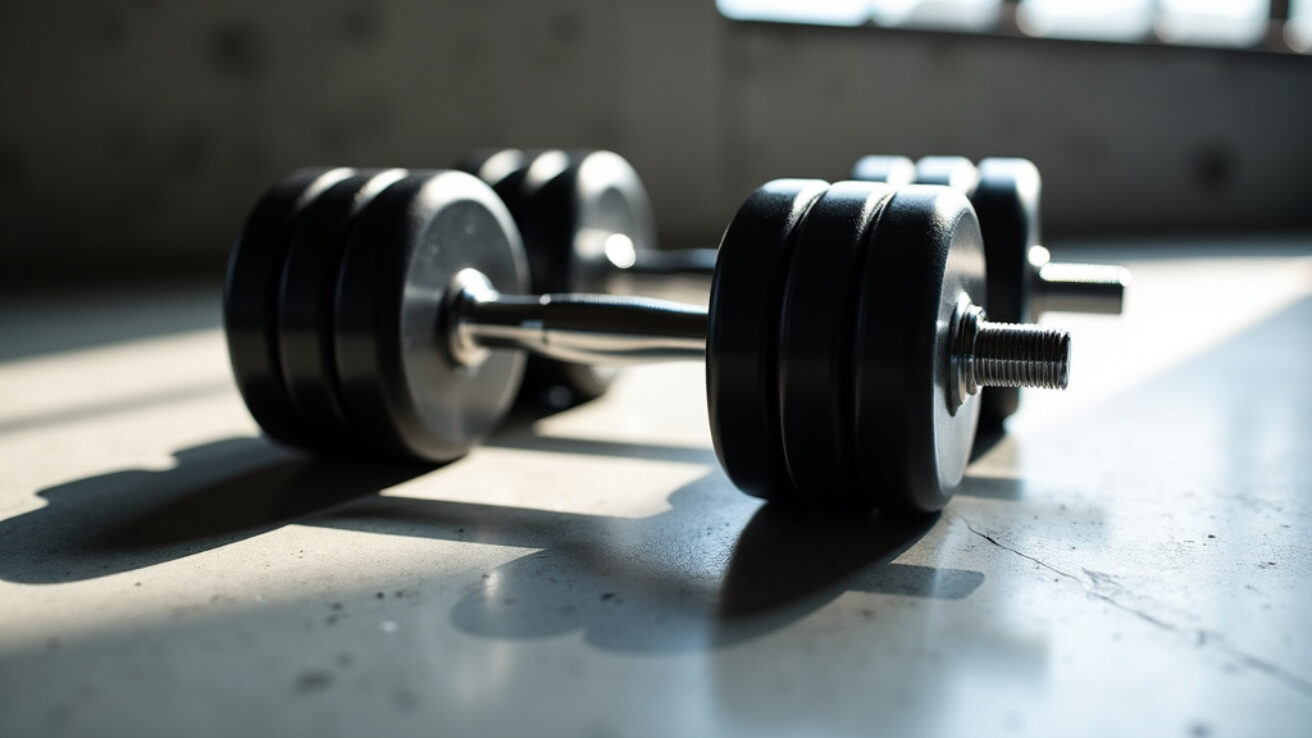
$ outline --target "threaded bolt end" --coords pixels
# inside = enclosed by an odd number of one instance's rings
[[[949,389],[953,408],[959,407],[982,386],[1050,389],[1064,389],[1068,386],[1071,351],[1071,340],[1068,332],[1031,324],[994,323],[986,320],[982,309],[963,300],[959,305],[953,328],[950,362],[953,378]]]
[[[1036,325],[999,323],[982,321],[974,343],[974,359],[971,363],[974,375],[974,383],[980,386],[1064,389],[1068,386],[1071,345],[1069,333]]]

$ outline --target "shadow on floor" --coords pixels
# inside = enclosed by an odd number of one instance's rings
[[[849,590],[952,599],[968,596],[982,581],[981,573],[899,565],[892,561],[929,530],[935,519],[831,518],[761,505],[739,494],[718,471],[670,494],[668,512],[634,519],[376,494],[433,467],[386,467],[313,461],[292,455],[257,438],[232,438],[176,452],[177,465],[163,470],[132,469],[93,476],[42,490],[47,506],[0,522],[0,579],[35,584],[70,582],[139,570],[244,540],[292,522],[372,533],[539,549],[477,577],[450,611],[457,627],[482,637],[526,639],[579,631],[594,645],[613,650],[659,652],[706,648],[737,642],[784,626]],[[668,448],[626,448],[638,457],[660,457]],[[569,450],[589,450],[593,441],[570,440]],[[618,452],[612,443],[598,442],[603,452]]]
[[[580,438],[538,435],[527,429],[516,428],[497,434],[487,441],[485,445],[494,447],[541,452],[615,457],[701,464],[719,468],[714,449],[702,446],[681,446],[669,444],[636,443],[606,439]]]
[[[510,449],[568,454],[594,455],[688,463],[703,463],[718,467],[714,450],[706,446],[688,446],[669,444],[639,443],[597,438],[583,438],[547,435],[537,432],[537,422],[588,404],[571,400],[565,402],[553,403],[538,397],[521,395],[509,414],[492,437],[483,445]]]
[[[650,652],[702,650],[736,643],[788,625],[849,590],[938,599],[965,598],[983,582],[982,573],[898,564],[892,561],[929,531],[938,517],[838,519],[769,506],[760,507],[740,496],[718,472],[679,489],[669,496],[670,511],[643,519],[616,518],[391,496],[371,498],[307,521],[311,524],[362,531],[541,549],[480,575],[450,613],[455,626],[486,638],[535,639],[581,631],[586,642],[607,650]],[[744,529],[741,521],[755,509]]]
[[[131,469],[93,476],[52,487],[37,493],[48,503],[42,508],[0,521],[0,579],[26,583],[54,583],[76,581],[140,569],[249,538],[292,521],[371,494],[422,473],[432,467],[385,467],[324,462],[297,457],[258,438],[232,438],[176,452],[176,466],[161,470]]]
[[[1010,477],[995,477],[971,475],[968,474],[956,491],[956,495],[964,497],[970,497],[1009,501],[1020,501],[1024,496],[1026,486],[1024,480]]]

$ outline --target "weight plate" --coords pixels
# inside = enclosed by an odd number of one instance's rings
[[[795,236],[795,244],[783,292],[778,351],[778,381],[784,456],[794,487],[815,505],[846,508],[871,506],[856,488],[853,466],[852,412],[853,346],[860,271],[869,235],[893,189],[882,183],[846,182],[833,184],[811,208]]]
[[[1029,248],[1039,244],[1039,203],[1041,180],[1037,167],[1029,160],[1017,158],[992,158],[979,161],[979,181],[971,200],[978,218],[983,238],[987,275],[988,302],[985,307],[989,321],[1024,323],[1033,321],[1031,268],[1028,260]],[[981,423],[996,430],[1003,420],[1019,409],[1020,389],[991,387],[981,390]]]
[[[921,159],[916,163],[915,184],[949,186],[970,197],[978,180],[978,173],[974,164],[968,158],[952,156],[929,156]]]
[[[623,157],[607,150],[572,154],[575,174],[570,199],[575,205],[575,225],[570,251],[570,284],[585,291],[600,290],[609,293],[615,292],[613,259],[626,259],[658,250],[655,224],[649,197],[636,171]]]
[[[744,202],[723,235],[710,295],[706,362],[708,411],[714,448],[726,473],[736,486],[752,495],[773,500],[800,502],[787,473],[780,434],[778,381],[776,364],[783,285],[797,228],[829,185],[820,180],[776,180],[761,187]]]
[[[349,168],[299,170],[275,185],[262,196],[249,215],[230,255],[224,289],[224,324],[229,356],[236,382],[250,413],[266,434],[280,443],[304,447],[311,446],[313,438],[289,402],[281,376],[277,337],[277,303],[279,282],[287,246],[300,215],[311,202],[330,186],[353,173]]]
[[[282,272],[277,315],[280,366],[289,401],[315,438],[316,446],[323,449],[358,448],[361,444],[351,428],[341,404],[334,354],[333,305],[342,253],[354,218],[362,208],[387,186],[406,175],[405,169],[360,171],[336,183],[305,208],[290,243]]]
[[[474,151],[460,161],[456,168],[476,176],[494,188],[504,179],[514,173],[523,169],[528,159],[527,155],[523,150],[504,148],[488,148]]]
[[[467,163],[477,165],[477,175],[493,186],[512,213],[519,228],[528,258],[534,293],[615,293],[610,255],[632,254],[656,248],[654,220],[646,191],[632,166],[619,155],[606,151],[582,151],[542,150],[526,152],[511,149],[477,155]],[[589,400],[604,394],[618,373],[614,368],[562,362],[533,355],[529,360],[525,383],[525,398],[535,400],[543,391],[562,386],[569,390],[575,400]]]
[[[454,275],[467,268],[480,271],[500,293],[525,293],[528,277],[518,233],[504,204],[488,186],[468,173],[450,171],[409,175],[377,194],[357,215],[344,252],[334,307],[334,345],[341,396],[353,427],[385,454],[442,462],[459,457],[484,438],[504,416],[519,386],[525,361],[521,351],[495,350],[479,365],[465,368],[452,363],[444,338],[446,334],[444,307]]]
[[[980,404],[974,396],[954,410],[949,405],[949,337],[958,301],[963,295],[982,305],[986,296],[983,248],[976,217],[964,195],[952,189],[914,185],[899,189],[888,202],[871,238],[861,273],[853,353],[856,366],[853,401],[856,474],[871,505],[893,512],[918,513],[940,510],[962,478],[974,437]]]
[[[989,301],[987,308],[989,320],[1004,322],[1032,322],[1029,248],[1039,244],[1039,202],[1041,182],[1037,168],[1029,160],[1013,158],[991,158],[979,162],[979,181],[971,200],[976,212],[984,240],[985,257],[988,269]]]
[[[873,155],[862,157],[854,166],[851,179],[861,181],[882,182],[897,187],[914,182],[916,174],[916,165],[910,158],[899,156],[890,156]]]
[[[460,168],[477,176],[493,188],[512,215],[520,232],[530,272],[530,291],[535,294],[571,291],[567,281],[567,262],[568,236],[561,236],[559,232],[569,225],[567,213],[555,211],[541,200],[541,191],[551,182],[564,175],[571,165],[570,156],[565,151],[554,149],[540,149],[530,150],[505,149],[496,151],[480,153],[467,158]]]

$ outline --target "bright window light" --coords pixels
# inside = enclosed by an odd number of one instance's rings
[[[951,30],[981,31],[991,29],[997,21],[1002,0],[810,0],[804,3],[793,0],[717,0],[717,6],[723,15],[738,20],[760,20],[831,25],[861,25],[873,21],[883,26],[932,28]]]
[[[1023,31],[1033,36],[1101,40],[1132,41],[1144,39],[1151,33],[1154,12],[1153,0],[1022,0],[1018,8],[1017,21]]]
[[[862,25],[870,20],[869,0],[810,0],[804,3],[793,0],[717,0],[717,9],[728,18],[739,20],[756,20],[846,26]]]
[[[1128,42],[1162,42],[1204,46],[1261,48],[1267,45],[1273,3],[1269,0],[1015,0],[1015,27],[1003,22],[1007,0],[715,0],[722,14],[732,19],[843,26],[875,25],[881,27],[1010,34],[1017,28],[1025,34],[1039,37]],[[1297,51],[1312,52],[1312,0],[1289,0],[1289,17],[1284,29],[1287,45]]]
[[[990,30],[997,22],[1002,0],[869,0],[870,16],[880,25],[898,27],[915,27],[970,31]]]
[[[1291,48],[1306,53],[1312,50],[1312,0],[1291,0],[1288,19],[1284,31],[1285,39]]]
[[[1269,0],[1161,0],[1157,28],[1158,34],[1165,40],[1171,42],[1223,46],[1251,46],[1259,42],[1266,34],[1270,9]]]

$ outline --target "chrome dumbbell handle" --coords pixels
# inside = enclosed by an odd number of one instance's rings
[[[612,267],[621,273],[640,276],[713,276],[718,250],[709,248],[696,249],[662,250],[648,249],[635,253],[631,259],[618,260],[611,258],[610,262]]]
[[[1033,310],[1036,315],[1051,311],[1077,312],[1115,315],[1123,312],[1125,292],[1131,280],[1130,271],[1120,266],[1051,262],[1048,250],[1041,246],[1033,246],[1029,251],[1028,258],[1033,289]]]
[[[492,349],[519,349],[556,359],[594,364],[620,365],[670,360],[697,360],[705,355],[708,308],[658,299],[588,294],[500,295],[483,274],[469,268],[458,273],[450,291],[444,340],[455,363],[476,367]],[[953,321],[948,364],[952,373],[950,400],[954,407],[984,386],[1029,387],[1064,389],[1069,380],[1070,338],[1067,332],[1037,326],[987,322],[981,309],[963,301]]]
[[[488,349],[497,348],[521,349],[558,360],[601,365],[621,365],[670,360],[700,360],[705,354],[708,311],[705,307],[649,298],[586,294],[504,295],[497,292],[483,274],[473,270],[458,272],[447,310],[449,317],[446,340],[454,361],[469,367],[480,362]]]

